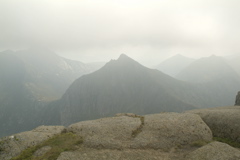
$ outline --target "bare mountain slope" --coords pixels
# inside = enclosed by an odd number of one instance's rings
[[[145,114],[156,113],[166,111],[174,111],[178,112],[198,107],[211,107],[225,105],[229,100],[215,92],[218,92],[218,88],[213,87],[206,85],[197,86],[193,84],[177,80],[157,70],[148,69],[125,55],[121,55],[118,60],[112,60],[99,70],[91,74],[82,76],[73,83],[66,92],[61,99],[50,104],[46,111],[45,117],[43,121],[48,124],[60,124],[67,125],[78,121],[110,116],[120,112],[131,112],[139,114]]]
[[[93,67],[90,67],[83,63],[66,59],[58,56],[53,52],[49,50],[40,48],[33,49],[25,50],[15,52],[8,50],[0,53],[0,131],[0,137],[10,134],[30,129],[38,125],[37,117],[43,106],[45,106],[47,101],[59,99],[72,82],[84,74],[92,72]]]

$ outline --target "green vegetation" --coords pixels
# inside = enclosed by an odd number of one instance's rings
[[[213,136],[213,140],[225,143],[231,146],[236,148],[240,148],[240,143],[232,140],[233,139],[228,138],[214,137]]]
[[[132,131],[132,137],[135,138],[138,134],[142,132],[142,129],[144,125],[144,116],[139,116],[135,115],[137,116],[133,118],[140,118],[141,124],[137,129]]]
[[[196,141],[192,143],[191,144],[192,147],[201,147],[209,143],[209,142],[204,141],[202,140],[198,140],[200,141]]]
[[[5,147],[7,147],[4,145],[8,144],[8,138],[6,137],[2,138],[1,137],[0,144],[0,152],[1,152],[5,151]]]
[[[22,152],[19,156],[13,158],[10,160],[44,160],[49,159],[53,160],[57,159],[61,152],[68,151],[72,151],[77,149],[79,145],[81,145],[83,141],[82,137],[79,136],[70,132],[68,133],[63,133],[55,136],[36,146],[28,148]],[[32,155],[39,149],[46,146],[52,147],[51,148],[51,149],[41,156],[37,157]]]
[[[4,141],[0,141],[0,152],[5,150],[3,148],[4,142]]]
[[[14,140],[19,141],[19,139],[15,136],[14,135]]]

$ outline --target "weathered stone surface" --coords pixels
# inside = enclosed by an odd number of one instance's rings
[[[236,96],[235,103],[236,106],[240,106],[240,90]]]
[[[63,126],[41,126],[31,131],[24,132],[0,139],[1,150],[0,153],[0,159],[2,160],[6,160],[11,159],[11,158],[16,156],[22,152],[20,151],[22,151],[28,147],[34,146],[53,136],[57,134],[59,134],[66,128]]]
[[[87,121],[74,124],[68,127],[68,131],[80,134],[84,140],[84,146],[94,148],[117,149],[129,148],[138,149],[147,149],[145,148],[154,149],[168,149],[182,145],[188,145],[193,143],[197,141],[212,141],[212,134],[209,128],[202,120],[198,115],[194,114],[184,113],[185,114],[177,113],[161,113],[163,114],[148,115],[144,116],[130,115],[132,116],[119,115],[119,117],[107,118],[91,121]]]
[[[224,143],[217,142],[213,142],[200,148],[192,152],[188,155],[187,154],[186,160],[239,160],[240,158],[240,151]]]
[[[212,141],[212,133],[208,126],[204,123],[200,117],[193,114],[184,113],[160,113],[162,114],[145,115],[144,125],[142,131],[133,141],[131,148],[142,148],[140,149],[148,148],[168,150],[173,147],[185,145],[189,145],[197,141]]]
[[[240,106],[234,106],[230,107],[222,107],[206,109],[196,110],[188,111],[188,113],[194,113],[199,115],[208,126],[209,126],[213,133],[213,135],[217,137],[228,138],[232,139],[234,141],[240,142]]]
[[[83,136],[83,144],[78,146],[75,151],[62,152],[57,160],[97,160],[101,159],[106,160],[119,160],[123,159],[130,160],[143,160],[147,159],[156,160],[240,160],[240,151],[226,144],[218,142],[213,142],[202,147],[198,148],[195,144],[203,144],[212,140],[212,133],[209,127],[204,122],[200,116],[202,116],[208,113],[220,116],[227,111],[229,112],[228,117],[231,117],[233,113],[239,110],[240,106],[236,106],[232,107],[228,107],[215,109],[199,110],[189,111],[190,113],[164,113],[141,116],[129,113],[125,113],[117,114],[116,117],[112,117],[89,121],[85,121],[70,125],[66,130],[63,126],[41,126],[31,131],[17,134],[0,140],[0,160],[7,160],[17,155],[26,148],[32,146],[36,145],[56,134],[63,132],[73,132]],[[33,157],[42,156],[52,148],[48,146],[44,146],[36,151],[33,155]],[[232,123],[232,121],[228,121],[227,123]]]
[[[71,152],[64,152],[59,156],[57,160],[105,160],[183,160],[182,158],[171,153],[163,152],[159,150],[147,149],[149,150],[135,149],[116,150],[104,149],[100,149],[102,150],[94,149],[84,148],[77,151]]]
[[[67,130],[71,132],[77,133],[83,136],[84,141],[84,145],[88,147],[99,148],[119,149],[121,148],[128,147],[130,142],[132,138],[132,132],[138,128],[141,124],[140,118],[136,117],[120,116],[118,117],[104,118],[96,120],[90,121],[85,121],[74,124],[69,126]]]

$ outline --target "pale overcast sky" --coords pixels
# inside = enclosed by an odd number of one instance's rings
[[[0,50],[27,47],[36,44],[46,46],[63,56],[84,62],[99,61],[107,61],[118,58],[119,54],[124,53],[144,64],[151,65],[157,64],[163,59],[176,54],[180,54],[192,57],[198,57],[212,55],[223,55],[240,54],[240,0],[0,0]]]

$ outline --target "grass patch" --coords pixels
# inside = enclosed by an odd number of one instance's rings
[[[202,140],[198,140],[200,141],[196,141],[192,143],[191,144],[192,147],[201,147],[209,143],[209,142],[204,141]]]
[[[4,144],[5,145],[7,142],[8,144],[7,139],[6,137],[5,137],[1,139],[0,142],[0,152],[6,151],[5,150]]]
[[[240,148],[240,143],[232,140],[233,139],[228,138],[214,137],[213,136],[213,140],[228,144],[229,145],[236,148]]]
[[[82,137],[79,136],[70,132],[66,133],[63,133],[55,136],[51,138],[36,146],[28,148],[22,152],[19,156],[12,158],[11,160],[53,160],[57,159],[61,152],[68,151],[73,151],[77,149],[78,147],[78,145],[82,144],[83,140]],[[45,146],[50,146],[51,148],[50,150],[43,155],[39,157],[32,156],[36,151]]]
[[[0,152],[4,151],[4,150],[0,145]]]

